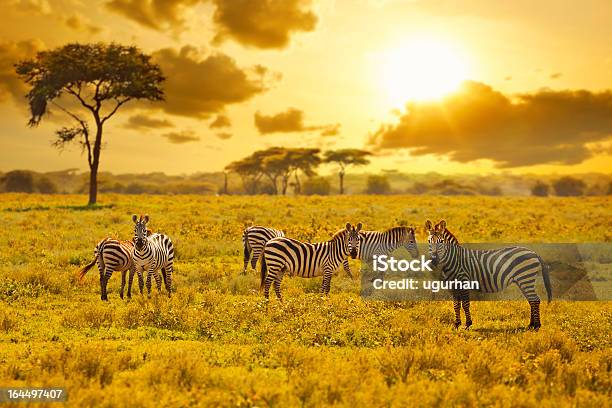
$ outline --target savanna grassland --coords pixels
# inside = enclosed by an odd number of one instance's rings
[[[251,223],[276,226],[297,239],[316,241],[326,239],[348,221],[364,223],[367,229],[382,229],[403,222],[417,226],[419,243],[424,241],[423,220],[445,218],[460,240],[467,242],[610,242],[612,238],[612,205],[607,197],[553,198],[383,196],[285,197],[140,196],[102,195],[100,207],[83,208],[84,196],[65,196],[0,194],[0,386],[66,386],[70,406],[370,406],[565,406],[607,406],[612,396],[612,302],[555,302],[542,304],[542,329],[538,332],[525,331],[529,318],[527,302],[476,302],[472,304],[473,328],[453,331],[452,302],[390,302],[362,301],[358,283],[341,272],[332,280],[331,296],[323,299],[318,293],[321,279],[286,278],[283,282],[284,303],[263,300],[256,271],[242,276],[241,230]],[[172,298],[155,294],[150,300],[137,294],[130,300],[119,300],[120,274],[111,277],[108,303],[100,302],[97,269],[92,269],[81,284],[75,276],[80,266],[90,261],[96,242],[106,236],[132,238],[131,213],[149,213],[152,229],[170,235],[178,252],[174,277],[176,291]],[[352,270],[358,271],[358,262],[351,261]]]

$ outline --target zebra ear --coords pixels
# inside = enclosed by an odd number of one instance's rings
[[[132,219],[135,224],[138,220],[138,217],[135,213],[133,216],[132,214]]]
[[[346,230],[349,231],[353,228],[352,227],[350,223],[347,223],[346,226]]]
[[[356,232],[359,232],[360,231],[362,227],[362,223],[358,223],[357,225]]]
[[[143,219],[145,224],[147,224],[149,221],[149,217],[148,215],[144,215]]]
[[[425,224],[425,228],[426,230],[431,232],[432,230],[433,232],[433,225],[431,221],[430,220],[426,220]]]
[[[446,228],[446,222],[445,220],[441,220],[438,224],[440,228],[440,231],[444,231]]]

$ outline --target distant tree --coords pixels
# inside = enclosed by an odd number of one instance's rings
[[[368,151],[356,149],[342,149],[338,150],[325,152],[325,162],[330,163],[337,163],[339,166],[339,190],[340,194],[344,194],[344,179],[346,168],[351,165],[356,166],[369,164],[370,160],[366,158],[372,154]]]
[[[114,44],[81,44],[73,43],[53,50],[39,52],[34,59],[22,61],[16,65],[16,73],[31,87],[27,95],[31,115],[29,126],[37,126],[49,109],[50,103],[62,111],[75,121],[75,127],[63,127],[57,131],[57,139],[54,144],[59,148],[73,141],[78,141],[87,155],[90,172],[89,191],[89,206],[97,202],[97,178],[104,125],[123,105],[132,100],[143,99],[153,101],[163,100],[163,91],[160,84],[165,80],[159,67],[150,61],[151,57],[142,53],[137,47]],[[95,135],[90,135],[89,125],[82,112],[93,117],[95,128]],[[77,103],[77,108],[64,104],[63,95]]]
[[[331,185],[328,179],[321,177],[310,177],[304,181],[302,188],[302,193],[306,195],[329,195],[331,190]]]
[[[52,180],[45,176],[41,176],[36,182],[36,188],[38,192],[45,194],[53,194],[58,192],[58,189],[56,185]]]
[[[255,194],[258,190],[259,183],[263,175],[261,163],[251,155],[243,159],[235,161],[226,166],[225,169],[228,171],[237,173],[241,177],[244,190],[248,194]]]
[[[539,181],[531,188],[531,193],[533,196],[537,196],[544,197],[549,195],[550,186],[543,182]]]
[[[259,183],[262,178],[266,178],[269,182],[265,192],[272,194],[286,194],[287,188],[289,184],[290,177],[294,174],[297,184],[299,184],[299,171],[311,177],[315,172],[315,168],[320,164],[319,149],[273,147],[256,151],[249,156],[240,160],[233,162],[226,166],[225,170],[237,173],[241,176],[245,190],[249,195],[261,191]]]
[[[391,187],[389,181],[387,177],[383,175],[370,175],[367,179],[366,194],[389,194],[391,191]]]
[[[10,192],[19,192],[32,193],[34,190],[34,179],[32,173],[28,171],[17,170],[6,173],[4,177],[5,191]]]
[[[612,195],[612,181],[611,181],[608,186],[607,195]]]
[[[566,176],[558,180],[553,183],[553,187],[557,196],[578,196],[583,195],[586,185],[582,180],[570,176]]]

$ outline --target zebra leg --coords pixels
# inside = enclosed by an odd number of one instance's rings
[[[540,305],[540,300],[533,286],[524,282],[517,282],[517,285],[521,291],[528,301],[530,306],[530,321],[528,329],[533,329],[537,331],[541,326],[539,309]]]
[[[466,319],[466,323],[465,328],[467,329],[472,325],[472,321],[470,311],[470,305],[469,292],[463,290],[462,295],[462,305]]]
[[[330,268],[325,268],[324,270],[322,286],[321,291],[322,294],[328,295],[330,290],[331,280],[333,272]]]
[[[126,281],[126,275],[127,271],[125,270],[124,269],[121,273],[121,281],[120,298],[123,299],[124,297],[124,292]]]
[[[109,268],[107,267],[103,276],[103,283],[102,281],[103,287],[103,291],[102,300],[104,301],[108,301],[107,292],[107,285],[113,271]]]
[[[153,272],[155,281],[158,292],[161,292],[162,280],[162,279],[158,270],[156,270]],[[162,272],[163,274],[163,269]]]
[[[172,287],[172,279],[173,265],[170,264],[163,269],[162,270],[165,287],[168,293],[168,297],[171,297]]]
[[[277,279],[274,280],[274,288],[276,295],[277,299],[282,303],[281,286],[281,278]]]
[[[144,289],[144,283],[143,270],[138,270],[137,272],[138,280],[140,295],[143,295]]]
[[[128,287],[127,296],[130,300],[131,298],[131,292],[133,281],[135,271],[135,267],[131,267],[129,272],[128,283]]]
[[[269,300],[269,293],[270,287],[273,281],[275,281],[275,278],[269,274],[266,278],[265,280],[264,287],[264,295],[266,300]]]
[[[454,308],[455,316],[454,328],[457,329],[461,326],[461,300],[459,295],[455,290],[453,293],[453,304]]]
[[[146,281],[147,295],[150,299],[151,295],[151,285],[152,271],[148,269],[147,274]]]
[[[540,317],[540,301],[538,300],[533,300],[529,302],[531,310],[531,316],[529,328],[538,331],[541,326]]]
[[[350,267],[348,260],[349,259],[344,259],[343,262],[343,268],[346,274],[353,280],[354,280],[354,278],[351,272]]]
[[[251,266],[253,270],[256,270],[256,266],[260,256],[263,248],[255,247],[257,248],[252,248],[252,255],[251,262]],[[245,272],[246,270],[246,263],[245,265]]]
[[[102,271],[100,271],[100,294],[102,302],[107,300],[106,288],[106,284],[105,273]]]

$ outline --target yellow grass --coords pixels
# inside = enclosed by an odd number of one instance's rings
[[[288,235],[305,240],[323,240],[348,221],[364,223],[368,229],[381,229],[403,222],[418,226],[418,240],[423,243],[423,220],[444,218],[463,242],[602,242],[612,240],[611,203],[606,197],[571,198],[399,197],[310,197],[102,196],[101,207],[92,210],[79,207],[86,199],[81,196],[0,195],[0,386],[66,386],[70,406],[324,406],[437,406],[450,403],[459,406],[605,406],[609,404],[612,372],[612,311],[609,302],[554,302],[542,305],[543,328],[537,333],[524,330],[529,319],[527,302],[484,302],[472,304],[473,329],[454,331],[451,302],[366,302],[359,297],[359,284],[341,273],[333,279],[330,297],[319,297],[320,279],[287,278],[283,282],[284,304],[264,302],[255,271],[242,276],[241,230],[250,222],[283,228]],[[152,228],[170,235],[178,251],[174,279],[177,293],[169,300],[165,295],[121,301],[118,296],[119,274],[109,281],[109,303],[100,302],[97,269],[90,271],[81,285],[74,276],[79,267],[90,260],[96,242],[105,236],[132,237],[131,213],[149,213]],[[358,271],[358,263],[351,261],[353,271]]]

